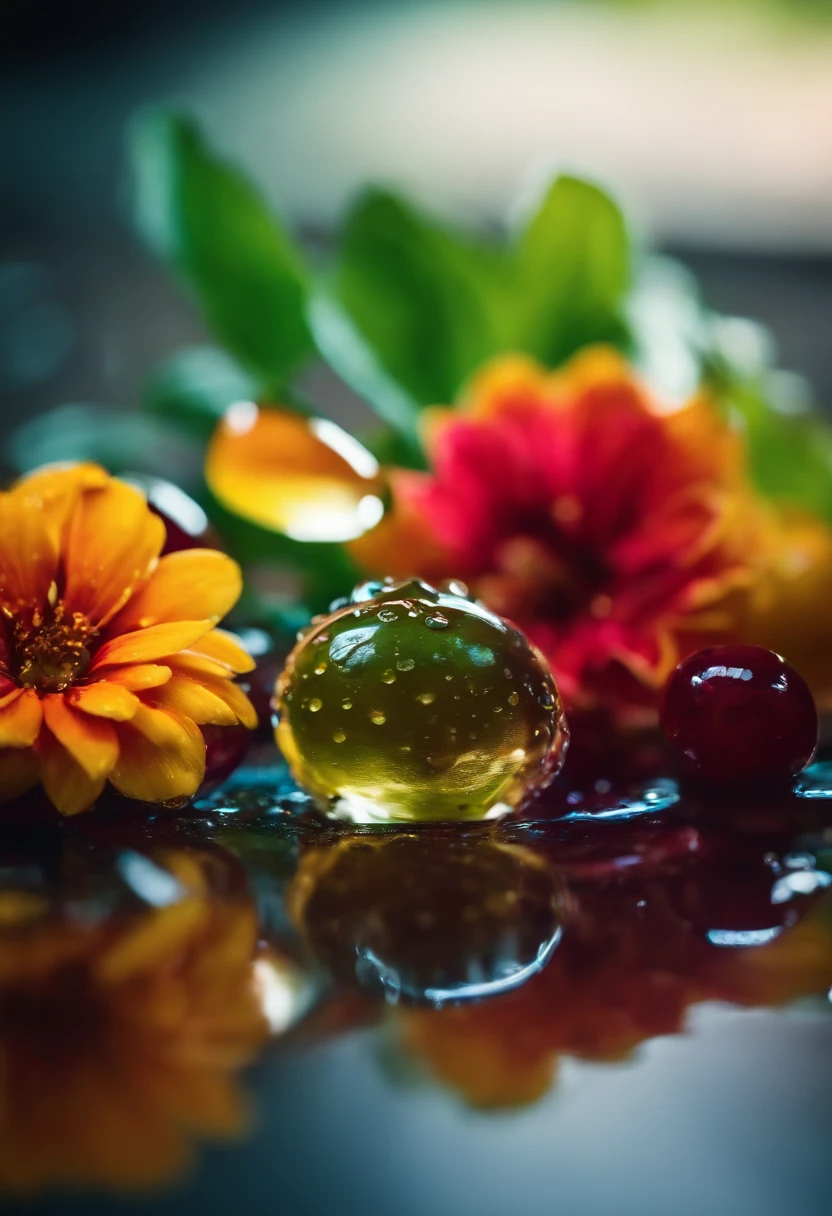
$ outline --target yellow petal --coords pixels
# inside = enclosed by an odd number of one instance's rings
[[[258,724],[257,714],[248,698],[241,688],[230,680],[211,676],[201,676],[200,681],[203,685],[230,708],[241,723],[250,729],[255,729]]]
[[[6,749],[0,752],[0,803],[9,802],[34,788],[40,782],[40,767],[37,757],[30,748],[24,749]]]
[[[58,556],[57,547],[49,535],[39,501],[35,498],[6,493],[0,495],[0,602],[13,609],[18,605],[25,605],[31,608],[45,605],[52,584],[56,577]]]
[[[213,622],[209,620],[196,621],[191,620],[153,626],[147,629],[134,631],[115,638],[103,645],[96,654],[91,671],[96,672],[109,665],[142,664],[177,652],[190,646],[210,630]]]
[[[49,798],[60,813],[66,816],[71,816],[87,810],[100,795],[106,783],[106,776],[92,779],[85,770],[49,731],[43,731],[38,746],[42,783]]]
[[[123,605],[138,585],[148,577],[164,544],[165,530],[162,520],[151,511],[142,495],[132,487],[112,479],[106,486],[86,490],[77,498],[67,525],[65,549],[66,586],[63,597],[69,611],[81,611],[94,625],[103,626]]]
[[[297,540],[343,542],[361,535],[381,519],[384,509],[385,481],[373,456],[334,423],[319,419],[310,419],[283,409],[264,409],[246,402],[232,406],[214,433],[206,458],[206,478],[217,499],[238,515]]]
[[[52,541],[59,546],[65,532],[66,523],[79,494],[86,489],[105,486],[111,481],[110,475],[101,466],[90,463],[51,465],[40,468],[20,479],[11,490],[17,496],[38,498],[46,524]]]
[[[33,689],[26,689],[0,712],[0,748],[20,748],[29,747],[35,743],[41,728],[43,715],[40,701]]]
[[[163,685],[171,676],[172,672],[169,666],[153,664],[139,664],[120,668],[115,668],[109,671],[106,678],[108,683],[116,683],[131,691],[137,692]]]
[[[44,717],[47,725],[55,737],[93,782],[108,775],[118,756],[118,742],[113,725],[102,719],[84,714],[72,708],[62,694],[55,694],[46,697],[43,702]]]
[[[162,558],[150,578],[131,599],[113,623],[112,630],[121,633],[158,624],[197,617],[218,620],[225,616],[238,600],[242,589],[242,576],[239,565],[224,553],[207,549],[192,549],[173,553]]]
[[[214,629],[187,650],[191,653],[206,657],[229,668],[233,673],[242,674],[252,671],[256,664],[235,635],[222,629]]]
[[[88,714],[116,721],[126,721],[133,717],[140,703],[137,697],[122,684],[108,679],[86,686],[76,687],[67,694],[69,702],[72,706]]]
[[[125,796],[151,802],[161,802],[195,793],[203,779],[205,768],[205,741],[197,725],[188,719],[180,719],[163,710],[142,706],[130,723],[119,724],[118,732],[120,751],[118,760],[110,776],[111,783]]]
[[[197,679],[193,679],[175,671],[170,681],[160,688],[149,693],[144,699],[145,703],[191,719],[198,724],[235,725],[238,719],[236,713],[218,696]]]

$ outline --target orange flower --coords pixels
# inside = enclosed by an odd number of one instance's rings
[[[251,670],[253,663],[232,636],[214,627],[240,597],[241,575],[237,564],[219,551],[192,549],[160,557],[166,528],[137,490],[110,477],[96,465],[37,471],[0,497],[0,790],[7,801],[41,782],[52,802],[66,816],[85,810],[99,797],[107,781],[127,797],[156,802],[181,799],[197,791],[205,771],[205,744],[200,725],[257,725],[249,700],[233,682],[235,674]]]
[[[235,1079],[269,1034],[255,910],[247,898],[218,897],[210,888],[210,858],[176,850],[143,861],[164,897],[160,906],[102,917],[81,917],[29,891],[8,889],[0,893],[0,1188],[20,1192],[67,1183],[132,1188],[162,1182],[188,1165],[195,1137],[236,1137],[247,1129],[247,1109]]]
[[[784,580],[797,595],[791,635],[803,635],[807,609],[819,621],[819,597],[806,598],[792,578],[809,564],[821,534],[830,553],[830,530],[815,520],[814,530],[786,528],[776,510],[753,492],[747,477],[744,441],[703,397],[674,412],[663,411],[618,355],[602,347],[579,354],[564,370],[550,375],[525,357],[501,357],[473,379],[457,409],[429,411],[427,433],[432,472],[393,474],[394,509],[378,527],[352,544],[352,554],[372,575],[462,577],[491,608],[513,620],[548,656],[568,702],[612,708],[635,721],[653,721],[658,695],[671,669],[692,649],[744,633],[778,641],[779,607]]]

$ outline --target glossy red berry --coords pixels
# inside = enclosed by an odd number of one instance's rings
[[[219,535],[210,523],[203,509],[188,495],[176,485],[156,476],[130,473],[123,478],[138,488],[145,494],[150,509],[163,520],[166,528],[166,538],[162,555],[194,548],[208,548],[217,549],[222,547]]]
[[[251,738],[251,732],[241,724],[227,726],[207,725],[200,727],[206,743],[206,768],[201,790],[212,788],[228,778],[243,761],[249,749]]]
[[[801,675],[777,654],[758,646],[728,645],[703,649],[682,662],[668,680],[662,712],[662,725],[669,740],[677,751],[688,774],[713,784],[761,784],[786,781],[800,772],[811,761],[818,743],[818,714],[811,692]]]

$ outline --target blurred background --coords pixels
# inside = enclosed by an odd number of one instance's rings
[[[3,432],[16,421],[69,400],[135,408],[146,371],[180,345],[204,337],[195,310],[132,236],[121,206],[124,127],[137,106],[171,99],[196,114],[212,142],[254,176],[277,211],[306,236],[326,239],[349,197],[366,180],[405,186],[438,210],[482,226],[495,226],[555,165],[586,171],[618,191],[646,238],[681,257],[700,276],[707,300],[721,311],[757,316],[774,328],[783,364],[809,375],[823,404],[832,400],[832,0],[341,0],[225,0],[146,0],[140,5],[51,4],[6,0],[0,44],[0,382]]]

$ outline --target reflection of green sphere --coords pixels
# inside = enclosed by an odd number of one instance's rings
[[[316,796],[324,809],[357,822],[479,819],[499,815],[517,803],[529,785],[551,779],[564,759],[567,734],[557,687],[543,659],[524,637],[487,609],[451,591],[441,592],[416,581],[396,585],[366,584],[356,589],[350,602],[311,627],[292,652],[277,687],[279,719],[276,738],[297,780]]]

